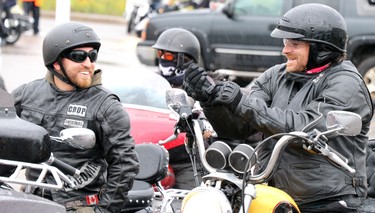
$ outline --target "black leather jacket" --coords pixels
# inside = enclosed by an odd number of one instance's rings
[[[205,114],[220,137],[244,139],[257,132],[262,132],[266,136],[300,130],[318,117],[321,113],[325,115],[332,110],[341,110],[354,112],[362,116],[362,129],[359,136],[341,136],[330,139],[329,145],[349,159],[349,165],[357,170],[354,176],[336,167],[327,161],[323,156],[311,154],[306,151],[299,145],[290,144],[282,155],[280,164],[271,183],[275,186],[285,191],[294,198],[299,205],[319,200],[342,195],[354,195],[362,198],[366,196],[367,185],[365,172],[366,146],[368,139],[367,135],[373,114],[371,97],[360,75],[352,63],[348,61],[344,61],[317,74],[310,75],[303,73],[286,73],[285,64],[277,65],[267,70],[257,79],[250,95],[244,95],[236,110],[234,115],[222,106],[216,107],[204,108]],[[275,143],[268,143],[261,151],[261,160],[267,158]],[[325,128],[325,117],[314,127],[324,132]],[[346,200],[351,207],[359,205],[356,201]]]
[[[101,85],[101,72],[97,72],[93,85],[86,89],[79,89],[75,91],[65,92],[59,91],[53,84],[52,76],[48,73],[46,79],[40,79],[21,86],[13,91],[17,113],[21,118],[39,125],[45,128],[51,136],[58,136],[61,130],[71,127],[85,127],[93,130],[96,135],[96,144],[94,148],[87,150],[80,150],[61,143],[52,143],[52,151],[55,157],[72,166],[81,170],[80,178],[69,177],[78,185],[77,191],[66,187],[67,191],[52,191],[53,200],[60,203],[64,203],[68,200],[78,199],[89,195],[98,194],[100,208],[114,213],[119,212],[127,198],[127,193],[132,187],[134,178],[139,171],[138,158],[134,150],[134,142],[130,134],[130,122],[129,117],[116,96],[105,89]],[[28,177],[33,175],[29,172]]]

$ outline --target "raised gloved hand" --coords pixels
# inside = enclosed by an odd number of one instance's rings
[[[213,92],[211,99],[211,104],[212,106],[223,105],[227,106],[232,112],[234,112],[238,105],[243,95],[240,89],[240,86],[235,83],[231,81],[226,81],[228,82],[221,82],[216,85]]]
[[[208,76],[206,71],[195,63],[190,63],[186,69],[185,71],[185,75],[184,79],[183,88],[187,93],[190,96],[196,100],[201,102],[205,102],[209,100],[213,90],[215,86],[215,84],[212,78]]]

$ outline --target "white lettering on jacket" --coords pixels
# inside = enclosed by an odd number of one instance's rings
[[[77,120],[71,119],[65,119],[64,122],[63,126],[64,124],[64,126],[69,128],[70,127],[83,127],[84,125],[84,121]]]
[[[67,115],[73,115],[77,116],[84,117],[86,116],[87,108],[87,106],[77,105],[71,104],[68,106]]]
[[[101,166],[96,164],[92,162],[86,162],[80,169],[80,175],[78,178],[72,177],[74,176],[67,175],[68,178],[76,185],[76,189],[79,189],[84,187],[92,182],[98,175],[101,168]],[[67,191],[71,191],[73,190],[66,182],[64,185],[64,189]]]

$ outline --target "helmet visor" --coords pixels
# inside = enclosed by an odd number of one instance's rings
[[[293,28],[277,24],[275,29],[271,32],[271,37],[280,38],[286,38],[291,39],[304,38],[305,36],[305,31],[302,29]]]

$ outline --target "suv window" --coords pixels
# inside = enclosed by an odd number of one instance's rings
[[[301,4],[310,3],[319,3],[327,5],[337,10],[338,11],[340,11],[339,4],[340,6],[340,0],[295,0],[293,4],[293,8],[294,7]]]
[[[262,16],[281,16],[282,14],[282,10],[283,0],[236,0],[234,6],[234,14],[239,15],[243,15]]]

